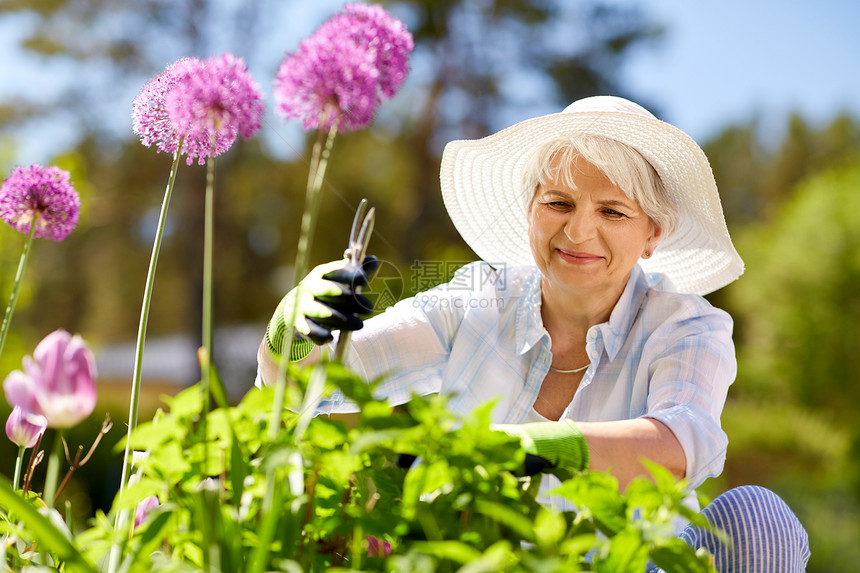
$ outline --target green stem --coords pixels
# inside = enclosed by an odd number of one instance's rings
[[[213,333],[212,320],[213,304],[212,293],[213,271],[214,217],[214,196],[215,160],[210,156],[207,160],[207,170],[204,211],[204,248],[203,271],[202,316],[202,344],[205,350],[205,355],[201,363],[201,393],[203,404],[200,422],[200,434],[203,438],[204,446],[203,451],[205,457],[206,453],[205,443],[207,431],[206,431],[210,400],[210,384],[211,362],[213,354]],[[204,456],[204,468],[207,463]]]
[[[131,395],[129,409],[129,416],[127,437],[123,461],[123,466],[118,496],[124,491],[130,474],[131,462],[131,437],[137,425],[141,383],[144,346],[157,263],[161,247],[169,203],[173,190],[183,142],[180,143],[174,155],[168,182],[162,204],[146,280],[140,318],[135,356]],[[122,511],[116,515],[115,528],[119,529],[122,519]]]
[[[16,304],[23,277],[23,273],[26,266],[38,219],[38,212],[36,212],[32,221],[18,266],[9,302],[7,306],[2,325],[0,328],[0,356],[2,356],[2,352],[9,329]]]
[[[295,283],[300,282],[306,274],[322,196],[321,190],[330,154],[337,132],[336,122],[330,129],[324,144],[321,131],[314,145],[306,190],[305,209],[303,213],[294,276]],[[269,439],[274,439],[277,434],[284,405],[286,389],[286,375],[289,353],[293,338],[293,328],[287,328],[283,342],[273,405],[268,430]],[[293,312],[288,324],[294,324],[297,317],[297,305],[294,305]]]
[[[43,496],[43,501],[49,508],[53,508],[55,501],[59,471],[60,460],[62,457],[62,452],[63,430],[58,430],[55,437],[53,447],[49,456]]]
[[[306,203],[309,207],[304,210],[301,225],[301,233],[298,247],[295,278],[297,282],[303,278],[308,269],[311,249],[322,197],[321,190],[330,154],[337,131],[337,125],[333,124],[325,141],[325,145],[318,139],[314,147],[312,168],[309,174],[308,185],[306,191]]]
[[[336,124],[331,127],[324,143],[321,131],[313,147],[306,190],[305,209],[303,213],[294,277],[295,283],[300,282],[307,272],[313,236],[321,202],[321,190],[329,157],[337,131]],[[261,518],[260,541],[253,555],[250,569],[252,573],[263,571],[268,559],[270,541],[274,535],[274,518],[277,512],[283,511],[281,503],[277,501],[280,489],[275,479],[275,467],[270,467],[267,471],[267,486],[261,509]],[[286,395],[286,373],[293,336],[293,329],[288,327],[283,343],[275,392],[267,434],[268,438],[273,441],[277,438]],[[295,308],[288,324],[294,324],[296,319]]]
[[[13,483],[12,481],[13,490],[17,490],[20,478],[22,468],[23,464],[23,459],[26,447],[22,446],[19,446],[18,454],[16,459],[16,463],[14,472]]]

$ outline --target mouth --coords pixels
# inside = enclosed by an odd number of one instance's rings
[[[565,250],[557,247],[556,251],[562,260],[575,265],[586,265],[595,263],[603,260],[603,257],[592,253]]]

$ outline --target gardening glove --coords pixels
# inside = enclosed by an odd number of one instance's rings
[[[361,316],[369,315],[373,310],[373,304],[368,298],[355,292],[356,287],[366,286],[379,265],[376,257],[366,256],[360,267],[345,259],[317,266],[292,290],[281,301],[267,326],[266,339],[269,349],[276,357],[280,356],[288,325],[294,328],[293,342],[290,351],[290,361],[301,360],[309,355],[314,345],[321,345],[333,340],[332,330],[357,330],[363,327]],[[290,323],[295,312],[295,323]]]
[[[519,438],[523,449],[527,454],[525,466],[525,475],[531,475],[555,467],[575,471],[580,471],[588,468],[589,454],[587,443],[582,433],[572,420],[566,419],[556,422],[538,422],[522,424],[493,424],[492,429],[502,431],[513,437]]]

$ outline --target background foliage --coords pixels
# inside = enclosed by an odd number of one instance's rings
[[[710,495],[743,482],[769,486],[787,499],[810,531],[813,555],[809,571],[848,571],[860,558],[860,433],[857,331],[860,313],[860,128],[855,117],[837,116],[822,126],[791,116],[781,142],[766,141],[756,121],[728,126],[703,146],[713,165],[730,229],[748,269],[744,277],[708,298],[734,315],[740,369],[723,417],[731,444],[724,476],[705,485]],[[52,161],[70,171],[83,200],[80,228],[64,243],[37,242],[0,370],[4,377],[45,333],[62,326],[103,347],[133,340],[154,221],[171,158],[140,147],[127,124],[105,121],[117,107],[127,118],[131,100],[146,79],[180,56],[228,50],[247,59],[265,92],[283,50],[294,48],[298,38],[281,38],[275,16],[285,14],[276,1],[128,0],[2,0],[0,16],[28,23],[21,42],[36,66],[63,63],[76,77],[56,100],[17,97],[0,103],[0,166],[4,175],[12,169],[11,157],[28,125],[62,115],[77,120],[77,138]],[[570,3],[537,1],[489,2],[412,0],[386,3],[414,32],[417,44],[413,76],[373,129],[343,137],[336,143],[313,261],[340,257],[355,204],[365,196],[378,208],[373,251],[399,271],[404,296],[413,288],[414,261],[467,261],[474,257],[450,225],[438,195],[438,164],[443,143],[454,138],[480,136],[525,117],[556,110],[577,97],[610,92],[639,99],[618,83],[619,69],[630,49],[658,44],[662,27],[641,11],[598,2]],[[303,138],[271,120],[263,137],[239,144],[218,162],[215,325],[264,324],[289,282],[307,169]],[[203,168],[179,170],[172,218],[160,264],[150,323],[151,335],[199,332]],[[80,470],[73,495],[110,490],[119,478],[106,447],[102,456]],[[9,227],[0,229],[0,292],[6,300],[22,238]],[[123,403],[124,386],[104,383],[100,389],[104,408]],[[89,443],[101,416],[69,438],[74,443]],[[253,371],[235,379],[240,395],[250,384]],[[3,443],[1,460],[12,460],[12,445]],[[307,12],[296,3],[286,13],[299,17]],[[116,422],[126,419],[123,407],[110,412]],[[96,508],[105,502],[90,494]]]

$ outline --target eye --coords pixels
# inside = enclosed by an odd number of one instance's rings
[[[566,210],[572,207],[569,201],[558,199],[550,200],[552,199],[548,199],[541,202],[542,205],[550,208],[554,210]]]
[[[609,208],[603,209],[603,213],[609,217],[618,219],[627,217],[627,215],[615,209]]]

